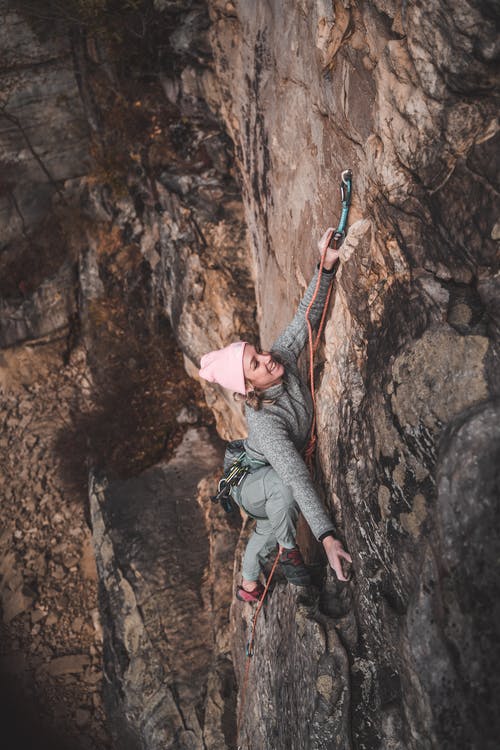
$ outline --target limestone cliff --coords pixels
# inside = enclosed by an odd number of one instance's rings
[[[2,254],[0,338],[3,408],[11,451],[21,408],[7,386],[23,362],[36,371],[48,350],[73,371],[77,394],[66,398],[71,429],[57,427],[56,452],[70,440],[82,477],[90,467],[90,522],[100,578],[105,706],[115,747],[232,748],[236,746],[236,683],[241,688],[251,609],[232,601],[231,583],[249,527],[232,523],[207,501],[215,476],[202,480],[197,510],[195,484],[204,472],[189,476],[187,516],[175,516],[201,541],[191,560],[189,593],[181,604],[181,565],[170,507],[178,512],[180,497],[165,490],[191,450],[208,473],[220,459],[218,442],[203,431],[202,406],[167,420],[163,390],[180,399],[172,383],[178,377],[167,329],[172,328],[188,374],[194,376],[202,353],[241,337],[259,336],[266,347],[291,316],[316,262],[318,237],[339,218],[339,173],[348,166],[355,176],[350,226],[317,368],[319,420],[318,486],[354,561],[351,582],[339,585],[304,525],[299,536],[317,585],[309,591],[291,590],[278,575],[259,623],[238,743],[247,750],[493,748],[499,729],[494,698],[498,691],[498,514],[500,454],[498,184],[498,43],[495,3],[473,0],[416,2],[316,0],[204,0],[90,4],[24,3],[2,0],[3,97],[0,103]],[[201,383],[222,438],[241,436],[245,429],[239,407],[217,388]],[[129,415],[146,415],[138,431],[130,431]],[[192,633],[185,630],[199,603],[200,617]],[[187,421],[201,429],[181,437]],[[166,621],[172,595],[174,622]],[[17,488],[13,461],[8,480]]]

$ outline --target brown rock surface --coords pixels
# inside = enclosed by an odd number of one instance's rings
[[[355,561],[351,605],[360,633],[353,641],[332,609],[349,664],[350,715],[332,708],[323,715],[325,735],[316,729],[313,708],[323,706],[326,684],[311,655],[310,686],[319,678],[318,696],[309,695],[303,683],[304,670],[291,669],[298,650],[290,648],[288,661],[263,625],[259,665],[280,659],[279,670],[297,676],[299,695],[309,707],[309,726],[296,741],[283,735],[293,696],[277,695],[274,670],[255,669],[252,694],[273,695],[273,706],[253,703],[241,734],[249,746],[296,746],[373,748],[494,747],[497,721],[494,710],[498,633],[471,615],[474,600],[494,605],[499,576],[475,596],[477,572],[458,584],[444,558],[442,545],[454,548],[456,560],[468,555],[466,539],[444,524],[437,508],[436,475],[443,470],[447,487],[454,487],[449,460],[442,465],[446,431],[463,422],[478,440],[467,442],[479,465],[498,462],[499,438],[473,411],[497,413],[499,337],[497,308],[490,290],[498,287],[499,252],[495,235],[498,189],[493,165],[498,148],[497,123],[498,80],[494,63],[494,27],[490,5],[472,2],[423,4],[289,2],[254,5],[213,1],[210,7],[222,113],[234,142],[242,178],[244,206],[256,261],[256,286],[262,342],[268,345],[291,314],[314,264],[316,239],[338,216],[337,186],[342,168],[354,171],[354,198],[349,220],[369,219],[370,231],[361,230],[337,279],[335,298],[326,331],[319,385],[320,458],[326,498]],[[482,539],[471,569],[489,569],[500,540],[488,519],[498,504],[498,476],[476,471],[482,499],[475,529]],[[470,634],[460,647],[449,638],[457,623]],[[289,633],[295,607],[284,608],[279,627]],[[460,465],[469,456],[463,440],[456,460]],[[479,437],[479,423],[488,431],[488,449]],[[475,688],[483,697],[478,704],[471,698]],[[243,653],[245,638],[240,636],[238,653]]]
[[[224,517],[196,515],[201,569],[209,564],[201,630],[212,646],[209,657],[199,645],[179,656],[178,693],[165,691],[160,664],[175,672],[169,642],[189,633],[184,609],[165,638],[158,616],[162,603],[145,595],[167,569],[141,559],[141,575],[118,576],[118,597],[100,617],[85,513],[76,500],[86,494],[87,468],[105,469],[112,481],[131,482],[172,453],[190,424],[210,423],[201,399],[181,377],[181,358],[169,338],[168,316],[192,376],[204,351],[259,332],[267,346],[291,315],[316,261],[316,240],[338,218],[338,181],[342,168],[354,169],[353,231],[346,242],[318,370],[320,489],[354,558],[354,579],[341,587],[324,568],[321,552],[302,527],[301,543],[315,569],[317,589],[302,597],[277,580],[257,632],[251,690],[239,741],[253,748],[478,749],[496,748],[499,727],[492,697],[498,693],[498,578],[499,342],[497,48],[494,4],[477,0],[414,2],[234,1],[132,3],[99,16],[99,4],[82,5],[96,16],[68,19],[60,2],[42,4],[58,10],[57,23],[35,18],[26,4],[1,0],[4,98],[0,101],[1,193],[0,315],[3,502],[2,563],[2,663],[32,702],[40,698],[51,721],[84,747],[107,747],[99,689],[102,636],[114,651],[108,658],[116,677],[127,673],[128,653],[136,659],[126,698],[116,693],[111,716],[121,716],[128,699],[135,705],[126,742],[133,750],[158,741],[153,724],[138,730],[145,715],[170,719],[172,747],[233,747],[235,730],[234,673],[240,680],[251,611],[237,603],[227,621],[233,535]],[[245,430],[239,407],[215,388],[202,384],[222,437],[239,437]],[[106,536],[120,535],[133,560],[133,532],[145,534],[135,515],[119,528],[108,518]],[[77,673],[50,675],[48,666],[75,654],[90,655]],[[121,649],[112,622],[138,636]],[[197,669],[203,671],[204,696],[190,683]],[[161,686],[158,693],[136,697],[145,684]]]
[[[230,577],[225,575],[220,584],[221,563],[231,560],[236,537],[229,528],[211,523],[204,506],[211,505],[205,490],[197,503],[198,481],[221,464],[220,446],[213,444],[206,429],[189,428],[171,461],[152,467],[134,479],[109,482],[102,476],[92,478],[90,491],[93,538],[102,592],[104,637],[105,701],[115,747],[128,745],[147,748],[187,747],[216,749],[223,746],[225,729],[220,714],[221,686],[232,680],[227,632],[228,584]],[[215,700],[206,713],[204,707],[207,691]],[[209,543],[206,531],[212,531]]]
[[[2,455],[4,495],[2,656],[19,683],[17,703],[31,702],[46,724],[56,728],[75,747],[108,746],[100,699],[102,632],[98,608],[96,575],[84,510],[88,466],[105,466],[113,477],[131,476],[169,455],[186,430],[186,421],[176,417],[190,408],[189,424],[212,423],[208,411],[181,369],[182,357],[173,345],[165,311],[179,326],[179,342],[196,360],[205,348],[219,344],[218,319],[247,332],[254,326],[248,268],[243,267],[245,233],[234,175],[228,173],[229,142],[204,102],[193,99],[188,75],[178,101],[166,100],[157,81],[143,89],[124,74],[110,38],[91,37],[85,18],[79,30],[58,3],[28,6],[5,0],[0,7],[6,66],[0,70],[7,99],[1,99],[2,216],[6,230],[2,235],[0,308]],[[227,680],[227,648],[210,677],[215,705],[217,682]],[[76,673],[63,668],[69,655],[84,651],[93,657],[73,664]],[[200,24],[191,13],[188,29],[203,41],[206,11]],[[136,39],[133,15],[120,17],[122,32]],[[250,301],[241,314],[232,303],[237,291]],[[213,287],[203,308],[204,272],[209,274]],[[238,258],[237,278],[224,266]],[[171,32],[169,16],[162,20]],[[203,326],[212,319],[212,332]]]
[[[58,748],[70,741],[75,748],[105,748],[108,744],[102,708],[93,709],[86,730],[81,732],[74,726],[73,715],[76,705],[92,705],[94,694],[100,691],[102,672],[98,666],[93,685],[82,682],[85,667],[91,663],[90,648],[101,654],[101,643],[92,625],[91,610],[96,607],[97,589],[96,580],[82,580],[77,566],[91,538],[77,486],[68,487],[60,471],[57,435],[71,418],[71,410],[79,400],[79,386],[84,372],[73,364],[61,367],[63,350],[59,343],[33,349],[22,347],[2,351],[0,417],[8,450],[3,452],[1,460],[3,533],[0,542],[0,583],[2,612],[1,667],[2,691],[9,679],[8,703],[13,701],[12,709],[4,714],[4,723],[17,733],[19,747],[25,747],[23,731],[34,731],[42,748],[46,742]],[[20,724],[14,722],[21,705],[24,718]],[[64,566],[71,557],[76,566]]]

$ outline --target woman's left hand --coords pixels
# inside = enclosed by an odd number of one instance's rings
[[[321,256],[322,256],[326,248],[326,253],[324,263],[324,268],[327,270],[331,270],[338,259],[340,254],[340,250],[331,248],[328,247],[331,237],[335,229],[330,226],[323,235],[318,244],[318,249]]]
[[[347,581],[350,579],[345,576],[342,566],[342,559],[349,563],[352,563],[352,557],[345,551],[341,542],[333,537],[330,536],[323,539],[323,545],[330,565],[336,573],[337,577],[340,581]]]

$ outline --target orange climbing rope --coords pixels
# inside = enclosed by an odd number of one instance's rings
[[[237,725],[237,735],[239,735],[243,710],[245,702],[246,692],[251,662],[253,656],[253,652],[257,620],[264,603],[265,598],[269,588],[283,548],[279,545],[279,549],[275,559],[269,576],[253,617],[250,637],[247,643],[246,652],[246,657],[245,669],[241,693],[240,704]]]
[[[313,416],[309,441],[305,451],[305,460],[312,477],[314,469],[314,460],[317,441],[317,410],[314,377],[314,358],[323,330],[332,289],[333,274],[325,301],[319,327],[315,339],[309,317],[309,313],[316,299],[321,281],[321,276],[327,251],[330,246],[334,249],[338,248],[345,235],[345,230],[351,201],[352,179],[352,171],[348,169],[342,172],[340,189],[342,210],[338,227],[331,234],[321,256],[320,267],[314,293],[305,315],[308,329],[309,367],[309,377],[311,394],[313,405]]]
[[[321,317],[316,335],[315,337],[309,317],[310,311],[316,300],[319,290],[326,254],[329,246],[336,250],[343,237],[350,203],[352,173],[346,169],[342,174],[341,196],[342,200],[342,214],[337,230],[333,230],[327,242],[321,256],[317,281],[311,301],[307,307],[305,317],[308,329],[309,373],[310,388],[313,406],[313,415],[310,436],[307,447],[304,452],[305,460],[311,474],[313,474],[315,453],[317,440],[317,412],[314,376],[314,359],[324,327],[333,285],[334,273],[332,276],[325,300]],[[283,548],[280,546],[272,567],[271,571],[253,617],[250,637],[247,643],[245,668],[240,697],[237,725],[237,739],[239,737],[252,658],[254,651],[254,645],[257,620],[263,605]]]
[[[311,395],[313,406],[313,414],[310,435],[308,443],[304,452],[305,456],[305,460],[311,475],[313,474],[315,453],[317,440],[317,413],[316,396],[314,378],[314,359],[324,327],[326,315],[333,286],[332,282],[334,275],[332,276],[326,297],[319,326],[315,338],[309,316],[310,311],[316,300],[320,286],[323,267],[331,236],[325,246],[325,248],[321,256],[319,271],[315,289],[311,300],[306,310],[305,317],[308,329],[309,373],[309,382]],[[332,248],[337,249],[338,239],[334,236]]]

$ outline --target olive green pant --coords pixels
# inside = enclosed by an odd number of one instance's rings
[[[248,514],[256,519],[256,525],[247,545],[242,564],[242,574],[244,579],[250,581],[258,580],[262,564],[277,545],[290,549],[295,547],[296,526],[299,513],[299,509],[290,488],[285,485],[271,466],[265,466],[249,473],[238,487],[234,488],[232,492],[234,499]]]

